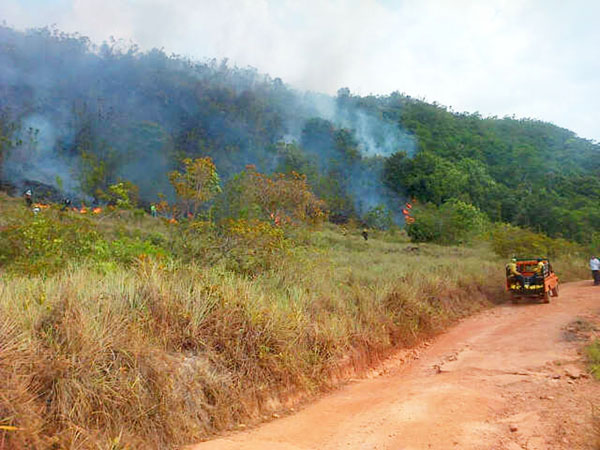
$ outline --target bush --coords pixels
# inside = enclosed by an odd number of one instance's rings
[[[19,223],[14,223],[0,230],[0,265],[10,271],[28,274],[49,273],[56,271],[64,267],[68,262],[80,260],[92,254],[97,244],[101,238],[94,225],[89,219],[74,216],[64,217],[60,220],[41,214],[22,217]]]
[[[383,205],[378,205],[378,206],[371,208],[365,215],[363,219],[368,227],[371,228],[381,230],[387,230],[391,228],[394,224],[394,222],[390,210]]]
[[[223,222],[221,228],[223,234],[225,249],[227,256],[226,264],[227,268],[236,272],[247,274],[254,274],[272,268],[284,253],[287,243],[282,229],[267,222],[256,220],[248,220],[242,219],[236,220],[230,219]]]
[[[415,222],[407,225],[407,233],[413,242],[433,242],[447,245],[467,242],[479,235],[485,230],[489,222],[488,217],[476,207],[457,199],[451,199],[440,207],[430,204],[414,207],[413,212]]]
[[[218,218],[270,220],[278,225],[299,224],[303,223],[314,224],[321,224],[327,217],[324,202],[318,199],[311,191],[305,176],[297,173],[266,175],[256,171],[255,166],[248,166],[245,170],[229,181],[224,190],[223,195],[216,201],[216,214]]]
[[[554,239],[542,234],[508,224],[499,224],[494,227],[491,233],[492,250],[501,257],[509,257],[515,255],[522,257],[533,257],[544,256],[548,257],[565,256],[571,256],[580,253],[583,249],[579,245],[561,238]]]
[[[142,258],[149,256],[162,257],[166,256],[166,251],[149,240],[143,240],[138,238],[122,237],[111,242],[103,241],[98,241],[94,248],[95,251],[94,258],[99,262],[107,260],[127,265],[133,262],[141,257]]]

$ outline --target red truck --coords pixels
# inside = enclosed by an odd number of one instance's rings
[[[541,300],[544,303],[550,303],[550,297],[558,297],[558,288],[559,280],[553,269],[551,264],[548,258],[521,258],[516,260],[517,270],[521,276],[515,276],[507,267],[506,280],[506,290],[511,293],[513,303],[515,303],[521,298],[533,298]]]

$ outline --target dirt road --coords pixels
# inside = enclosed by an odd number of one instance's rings
[[[507,304],[466,320],[419,350],[417,356],[408,361],[405,354],[399,354],[389,360],[381,374],[368,379],[353,382],[296,413],[271,422],[254,429],[200,444],[195,450],[323,449],[598,449],[598,430],[594,433],[594,416],[600,416],[600,383],[587,377],[580,352],[587,339],[596,333],[589,324],[600,323],[600,289],[587,281],[561,285],[560,297],[547,304]],[[593,413],[593,405],[599,408]]]

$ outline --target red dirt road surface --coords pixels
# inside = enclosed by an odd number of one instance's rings
[[[390,358],[379,373],[370,378],[352,382],[295,413],[253,429],[202,443],[192,448],[197,450],[334,449],[600,449],[600,382],[591,379],[586,372],[581,349],[597,333],[594,324],[600,324],[600,289],[587,281],[560,285],[560,297],[551,299],[551,304],[520,303],[503,305],[468,319],[419,349]]]

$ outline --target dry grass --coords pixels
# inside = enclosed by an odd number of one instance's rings
[[[420,251],[405,250],[406,245],[372,241],[363,244],[358,237],[342,237],[330,231],[315,236],[335,242],[329,250],[305,249],[277,269],[251,281],[218,267],[166,264],[143,259],[131,270],[120,269],[105,275],[84,266],[70,268],[52,277],[13,278],[1,282],[2,340],[1,376],[10,388],[1,398],[0,411],[2,424],[20,428],[6,433],[4,438],[13,446],[85,448],[109,448],[126,444],[163,448],[192,442],[242,421],[257,420],[265,409],[299,392],[311,393],[331,386],[331,376],[352,366],[359,372],[395,346],[412,344],[425,333],[434,333],[454,320],[486,305],[485,286],[498,285],[498,277],[488,280],[484,274],[495,263],[483,261],[477,251],[422,246]],[[453,252],[465,253],[459,260]]]
[[[133,266],[106,269],[86,262],[74,264],[51,276],[10,277],[0,280],[0,376],[6,389],[0,390],[0,439],[9,448],[170,448],[197,441],[243,422],[258,421],[269,410],[332,387],[341,376],[363,371],[399,346],[409,346],[502,297],[504,265],[485,248],[456,248],[408,244],[401,236],[376,235],[366,243],[355,229],[345,236],[332,226],[320,231],[299,231],[297,244],[275,268],[249,278],[227,270],[226,262],[210,265],[167,259],[140,258]]]

